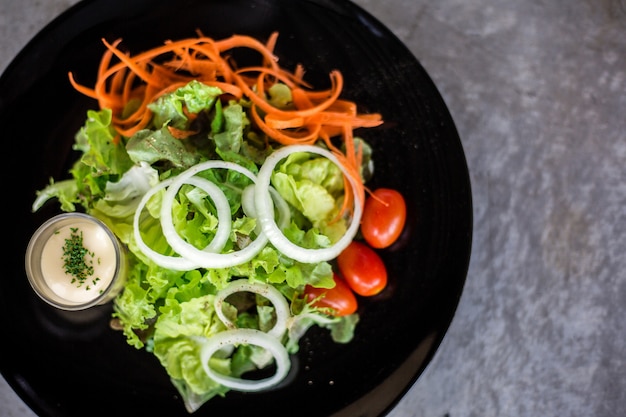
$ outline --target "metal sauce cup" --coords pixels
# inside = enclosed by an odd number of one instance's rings
[[[49,219],[38,228],[31,238],[25,256],[25,267],[27,276],[33,289],[40,298],[52,306],[64,310],[82,310],[109,302],[122,290],[126,277],[126,254],[125,249],[110,229],[100,220],[92,216],[81,213],[63,213]]]

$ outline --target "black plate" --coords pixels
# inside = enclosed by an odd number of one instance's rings
[[[183,403],[153,355],[128,346],[123,335],[108,328],[110,305],[74,317],[58,312],[40,301],[30,288],[24,272],[23,257],[29,236],[46,219],[59,211],[54,204],[33,215],[29,209],[37,191],[51,178],[64,178],[76,156],[72,150],[73,136],[95,103],[72,90],[66,75],[71,69],[84,84],[93,81],[103,48],[101,38],[112,40],[123,36],[125,46],[137,52],[170,39],[194,36],[197,29],[218,40],[238,32],[263,39],[277,29],[280,33],[276,51],[284,67],[304,63],[309,81],[323,88],[332,69],[340,69],[345,77],[344,96],[361,104],[364,110],[382,113],[386,123],[383,127],[360,132],[375,148],[376,174],[369,188],[384,186],[397,188],[408,198],[409,214],[407,230],[395,247],[380,252],[387,263],[391,277],[389,286],[380,296],[361,302],[361,321],[352,344],[334,345],[325,332],[314,328],[302,341],[289,382],[270,392],[247,394],[232,392],[225,397],[212,399],[194,414],[200,416],[235,415],[362,416],[376,416],[388,413],[425,368],[442,339],[453,316],[463,287],[469,262],[472,228],[472,211],[469,175],[460,140],[450,115],[436,87],[418,61],[390,31],[365,11],[348,1],[328,0],[94,0],[81,2],[54,20],[25,47],[0,78],[0,112],[5,160],[3,188],[6,220],[19,230],[8,247],[0,283],[1,373],[22,399],[40,416],[150,415],[187,416]]]

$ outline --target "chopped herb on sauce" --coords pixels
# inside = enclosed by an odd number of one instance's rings
[[[65,273],[72,276],[71,283],[77,283],[77,287],[81,287],[94,272],[93,261],[94,253],[85,248],[83,244],[83,234],[81,229],[77,228],[71,228],[71,234],[69,239],[65,239],[65,243],[63,249],[63,257]],[[91,286],[87,285],[86,289],[89,290]],[[94,283],[100,278],[96,278]]]

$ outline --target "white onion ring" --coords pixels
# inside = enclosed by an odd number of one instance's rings
[[[161,254],[153,250],[146,245],[141,235],[139,225],[140,218],[144,207],[152,196],[161,190],[167,187],[172,183],[172,179],[168,179],[159,183],[146,192],[140,201],[136,209],[133,221],[133,229],[135,242],[139,249],[156,264],[161,267],[168,269],[180,271],[186,271],[198,268],[198,265],[187,259],[182,257],[170,256]]]
[[[194,246],[182,239],[175,229],[172,217],[172,208],[175,197],[181,187],[184,183],[193,185],[205,191],[212,200],[216,207],[218,220],[218,227],[215,236],[209,244],[201,251],[216,253],[222,251],[230,236],[232,222],[230,209],[230,205],[223,191],[214,183],[204,178],[192,176],[188,178],[184,178],[180,182],[176,177],[168,188],[163,198],[160,215],[161,224],[165,238],[171,247],[178,253],[184,253],[191,250],[197,250]]]
[[[217,314],[220,319],[228,328],[232,329],[236,328],[235,324],[226,317],[223,312],[222,306],[225,299],[232,294],[239,292],[250,292],[258,294],[266,298],[273,304],[276,315],[276,322],[273,328],[266,333],[278,339],[281,339],[286,330],[290,312],[289,306],[284,296],[273,286],[268,284],[257,282],[250,282],[245,279],[238,279],[230,283],[216,294],[214,302],[214,307]]]
[[[261,331],[254,329],[236,329],[220,332],[204,340],[200,355],[201,362],[204,370],[209,377],[216,382],[226,387],[234,390],[251,392],[263,390],[271,387],[277,384],[285,378],[290,368],[290,364],[288,352],[278,339]],[[269,351],[275,359],[276,367],[276,371],[274,375],[270,377],[258,380],[252,380],[232,377],[213,371],[209,365],[209,361],[213,354],[225,347],[232,345],[239,345],[242,344],[250,344],[262,347]]]
[[[240,250],[225,254],[219,253],[210,253],[196,248],[189,244],[177,246],[177,251],[182,257],[187,259],[200,267],[209,268],[226,268],[239,265],[252,259],[260,252],[267,243],[267,239],[263,233],[260,233],[252,243]],[[254,182],[256,178],[254,174],[246,168],[235,163],[219,160],[211,160],[195,165],[173,178],[173,183],[169,186],[179,186],[198,173],[210,169],[226,169],[236,171],[248,177]]]
[[[311,145],[290,145],[278,149],[268,156],[258,172],[255,190],[255,205],[258,219],[261,225],[264,234],[277,249],[288,257],[304,263],[314,263],[334,259],[347,247],[357,234],[362,213],[362,208],[359,195],[354,192],[354,210],[350,225],[343,236],[333,245],[327,248],[314,249],[304,248],[293,243],[283,234],[274,219],[274,213],[271,196],[268,191],[273,170],[277,164],[291,153],[300,152],[314,153],[325,157],[338,166],[352,186],[353,191],[358,189],[358,185],[334,155],[325,149]]]

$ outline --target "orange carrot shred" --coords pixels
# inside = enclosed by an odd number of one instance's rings
[[[186,130],[179,129],[172,126],[168,126],[167,128],[170,133],[174,138],[179,139],[184,139],[188,138],[188,137],[198,133],[198,131]]]

